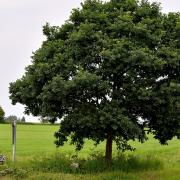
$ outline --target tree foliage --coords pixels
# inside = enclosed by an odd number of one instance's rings
[[[0,107],[0,122],[3,122],[4,120],[5,113],[1,106]]]
[[[127,143],[128,140],[136,140],[143,141],[146,139],[144,125],[148,123],[149,131],[153,132],[155,138],[163,144],[179,134],[180,126],[180,41],[180,14],[176,13],[162,14],[158,3],[150,3],[145,0],[140,2],[135,0],[111,0],[105,3],[94,0],[86,0],[79,9],[74,9],[71,14],[69,20],[60,27],[47,24],[43,27],[43,32],[47,39],[37,51],[32,56],[32,65],[27,66],[25,75],[20,79],[15,82],[10,84],[10,97],[13,104],[18,102],[26,106],[25,112],[50,118],[53,123],[57,118],[62,119],[59,130],[55,135],[57,139],[56,144],[61,147],[70,135],[72,143],[76,145],[77,149],[81,149],[85,138],[91,139],[98,143],[107,139],[111,145],[113,141],[117,142],[118,147],[122,149],[131,148]],[[145,119],[144,123],[139,123],[139,118]]]

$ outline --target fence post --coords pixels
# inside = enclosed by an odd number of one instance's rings
[[[12,139],[13,151],[13,155],[12,159],[15,164],[16,158],[16,121],[13,121],[12,124]]]

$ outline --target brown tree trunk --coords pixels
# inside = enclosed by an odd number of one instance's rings
[[[105,159],[107,163],[111,163],[112,161],[112,143],[113,141],[112,134],[109,134],[106,141],[106,150]]]

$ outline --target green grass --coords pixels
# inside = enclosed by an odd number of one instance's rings
[[[0,178],[7,179],[15,179],[19,178],[32,179],[113,179],[165,179],[169,180],[174,179],[180,179],[180,141],[176,139],[171,140],[168,146],[161,146],[157,140],[153,139],[152,135],[149,135],[149,140],[143,144],[136,142],[129,142],[136,148],[136,152],[127,152],[123,155],[117,156],[117,152],[115,146],[113,151],[114,157],[113,164],[110,168],[103,162],[103,154],[105,146],[105,143],[101,143],[97,148],[94,147],[92,141],[87,141],[83,150],[77,154],[79,158],[75,159],[70,158],[74,154],[76,154],[74,150],[75,148],[67,143],[64,147],[57,149],[54,143],[55,138],[53,137],[54,132],[58,130],[59,126],[55,125],[17,125],[17,161],[15,167],[11,161],[12,157],[12,130],[10,124],[0,124],[0,153],[1,153],[7,156],[7,161],[4,165],[0,165]],[[82,166],[76,170],[73,170],[70,165],[73,161],[77,162]]]
[[[54,140],[53,134],[58,128],[58,126],[42,125],[43,126],[37,125],[17,125],[17,155],[28,155],[36,153],[45,152],[51,152],[55,150],[56,149],[53,142]],[[0,151],[6,152],[10,153],[12,148],[12,131],[11,124],[1,124],[0,127]]]

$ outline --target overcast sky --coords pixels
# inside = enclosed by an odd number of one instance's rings
[[[13,115],[20,117],[24,116],[24,110],[23,106],[18,104],[14,106],[12,105],[9,99],[9,83],[14,81],[19,78],[25,73],[24,68],[31,63],[31,58],[32,52],[36,50],[40,46],[43,39],[42,31],[42,27],[47,21],[52,25],[61,25],[64,21],[68,19],[72,8],[79,7],[81,0],[12,0],[14,1],[6,0],[0,0],[0,105],[5,110],[6,116]],[[180,11],[180,0],[158,0],[158,2],[161,2],[162,10],[164,13],[175,11]],[[29,117],[25,116],[28,121],[34,121],[38,118]]]

